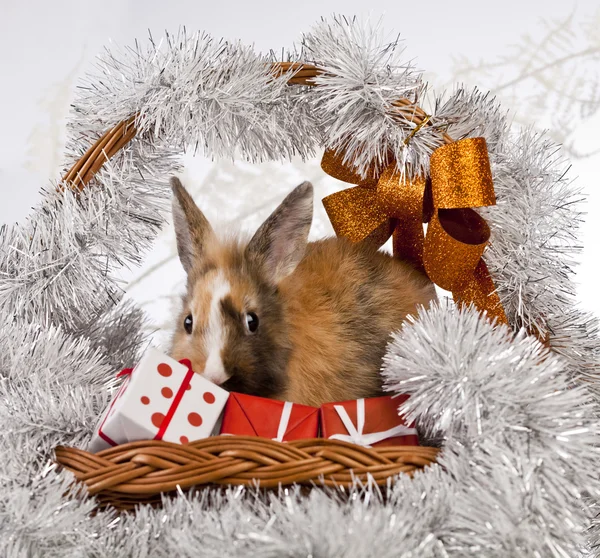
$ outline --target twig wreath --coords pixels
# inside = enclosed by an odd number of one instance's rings
[[[597,539],[596,506],[600,492],[598,476],[598,345],[596,320],[575,307],[571,270],[576,252],[579,193],[567,178],[555,145],[531,130],[510,133],[505,116],[490,97],[462,89],[435,99],[428,113],[420,108],[426,90],[418,71],[403,62],[399,42],[386,43],[377,29],[341,17],[321,22],[303,38],[301,51],[288,53],[285,64],[236,43],[218,42],[203,34],[180,36],[102,58],[99,74],[80,87],[69,124],[67,173],[23,224],[3,228],[0,238],[1,371],[2,429],[2,555],[172,555],[243,556],[247,555],[408,556],[592,556]],[[213,156],[258,161],[312,156],[325,148],[324,170],[356,185],[325,202],[338,233],[380,242],[395,231],[395,249],[403,254],[402,213],[390,210],[389,176],[397,177],[396,184],[420,184],[415,200],[433,201],[424,213],[469,210],[478,224],[489,224],[489,245],[482,225],[478,255],[453,259],[455,265],[468,259],[472,269],[488,268],[486,300],[497,296],[488,308],[451,279],[446,285],[464,305],[442,304],[425,311],[397,332],[389,345],[383,369],[388,391],[412,394],[400,410],[419,422],[426,440],[442,447],[436,463],[379,488],[373,482],[350,482],[343,499],[335,489],[314,490],[306,497],[297,486],[264,495],[247,488],[193,491],[163,500],[161,509],[141,505],[133,515],[107,508],[90,514],[98,503],[84,491],[75,491],[68,471],[52,471],[55,446],[83,447],[114,386],[114,371],[141,346],[141,312],[125,302],[113,271],[120,266],[139,262],[161,225],[168,200],[168,176],[179,168],[178,155],[190,144]],[[445,204],[435,187],[458,169],[477,181],[479,196]],[[468,171],[460,154],[435,169],[436,151],[468,145],[478,172]],[[339,206],[353,207],[370,226],[353,227],[338,211]],[[428,234],[407,257],[418,257],[428,271]],[[481,171],[481,143],[486,146],[490,176]],[[492,182],[496,203],[483,186]]]

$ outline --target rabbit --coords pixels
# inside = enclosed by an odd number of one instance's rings
[[[429,279],[410,265],[366,243],[355,244],[342,237],[307,242],[313,215],[313,186],[305,181],[288,194],[247,243],[240,239],[218,240],[209,222],[177,178],[172,178],[173,216],[178,254],[187,276],[187,289],[172,340],[170,355],[176,359],[189,358],[193,369],[226,390],[318,407],[324,403],[383,395],[380,368],[390,333],[398,329],[409,314],[414,314],[420,305],[427,307],[436,297],[435,288]]]

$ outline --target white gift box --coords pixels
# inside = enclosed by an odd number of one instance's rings
[[[140,440],[161,439],[169,442],[186,443],[210,436],[221,415],[229,393],[193,371],[185,365],[153,348],[149,348],[131,373],[127,374],[116,396],[100,418],[89,446],[89,451],[97,452],[119,444]]]

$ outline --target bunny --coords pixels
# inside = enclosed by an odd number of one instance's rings
[[[194,370],[227,390],[314,406],[324,403],[382,395],[381,361],[391,332],[398,329],[407,316],[436,299],[435,288],[428,278],[412,267],[366,243],[354,244],[343,238],[330,238],[308,243],[313,211],[313,186],[305,181],[290,193],[246,243],[239,239],[218,240],[209,222],[177,178],[172,178],[173,216],[179,258],[187,275],[187,291],[182,300],[182,308],[172,340],[171,355],[176,359],[189,358]]]

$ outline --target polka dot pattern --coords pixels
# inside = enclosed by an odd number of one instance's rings
[[[199,427],[202,423],[202,417],[197,413],[193,412],[188,414],[188,421],[192,426]]]
[[[166,416],[162,413],[159,412],[153,413],[151,419],[152,423],[156,428],[160,428],[161,425],[165,417]]]
[[[160,375],[164,377],[168,377],[172,375],[172,370],[170,366],[168,364],[164,363],[160,363],[157,368],[158,371]]]
[[[166,416],[172,414],[172,408],[176,395],[180,395],[181,386],[179,376],[175,377],[175,369],[166,362],[156,361],[153,365],[155,373],[163,377],[160,381],[158,377],[150,383],[148,390],[144,390],[149,395],[141,395],[140,400],[143,405],[153,407],[148,412],[152,425],[159,430],[164,429],[168,436],[173,436],[172,441],[177,441],[182,444],[187,444],[203,435],[207,435],[200,427],[205,428],[213,423],[212,411],[207,410],[206,405],[215,405],[219,396],[212,391],[209,386],[200,383],[196,387],[199,393],[194,397],[186,394],[193,389],[190,381],[185,387],[182,408],[176,410],[173,418],[178,425],[179,432],[168,432],[171,427],[166,423]],[[186,427],[179,421],[183,420],[187,423]],[[158,393],[160,389],[160,397]]]

